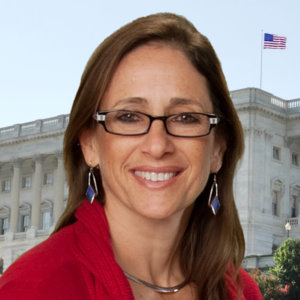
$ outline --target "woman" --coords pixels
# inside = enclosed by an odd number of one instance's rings
[[[255,283],[240,267],[244,252],[244,238],[234,202],[232,189],[235,167],[243,151],[243,135],[241,125],[234,109],[218,59],[208,40],[196,30],[192,24],[182,17],[171,14],[157,14],[138,19],[122,28],[106,39],[96,50],[87,64],[72,109],[64,141],[64,157],[69,187],[69,198],[67,207],[54,233],[48,240],[24,255],[3,275],[0,286],[0,295],[6,299],[227,299],[262,299]]]

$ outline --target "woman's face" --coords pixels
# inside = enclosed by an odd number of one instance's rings
[[[94,131],[82,133],[81,144],[87,164],[99,165],[105,194],[106,209],[122,212],[127,211],[150,219],[163,219],[183,211],[192,204],[205,187],[209,174],[220,169],[222,162],[222,155],[225,147],[223,142],[216,140],[214,130],[207,136],[192,138],[175,137],[167,134],[162,121],[157,120],[152,123],[149,133],[141,136],[120,136],[107,133],[102,126],[98,125]],[[104,97],[99,110],[132,110],[146,113],[151,115],[160,116],[183,112],[197,112],[212,113],[213,109],[206,80],[192,65],[182,52],[166,45],[154,43],[141,46],[126,55],[119,65]]]

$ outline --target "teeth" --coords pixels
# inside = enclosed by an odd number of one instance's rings
[[[175,173],[173,172],[165,173],[147,172],[135,171],[135,174],[138,176],[147,180],[153,181],[155,182],[159,181],[163,181],[168,180],[174,176],[175,176]]]
[[[153,172],[151,174],[151,181],[157,181],[158,177],[158,174]]]

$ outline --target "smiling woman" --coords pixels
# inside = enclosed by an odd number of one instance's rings
[[[125,56],[120,63],[101,102],[99,109],[106,111],[113,110],[113,119],[105,119],[104,123],[112,129],[113,133],[120,132],[122,127],[123,137],[112,134],[107,134],[102,126],[84,131],[79,139],[86,162],[90,162],[101,170],[102,183],[104,191],[105,210],[108,216],[108,222],[111,218],[120,220],[123,215],[122,224],[126,224],[138,214],[139,222],[143,222],[140,217],[167,219],[181,220],[184,212],[195,200],[202,191],[208,179],[209,173],[217,173],[222,164],[222,158],[225,147],[223,138],[215,139],[214,133],[208,134],[210,130],[209,117],[201,113],[212,113],[212,106],[205,78],[198,72],[181,51],[172,48],[162,43],[157,42],[140,46]],[[142,102],[133,104],[128,100],[130,96],[144,100]],[[175,97],[184,97],[193,100],[189,101],[174,101]],[[152,124],[145,113],[150,113],[156,116]],[[187,122],[187,116],[195,121],[198,115],[198,122]],[[174,230],[174,234],[180,228],[170,226],[168,230]],[[158,176],[164,179],[167,173],[168,180],[157,180]],[[206,122],[200,122],[199,114]],[[182,138],[199,136],[203,138]],[[166,128],[162,125],[165,118]],[[119,99],[128,99],[123,102]],[[170,136],[169,132],[177,137]],[[143,171],[145,176],[140,176]]]
[[[69,186],[68,205],[52,237],[23,256],[5,273],[0,282],[0,295],[9,299],[86,299],[204,299],[210,300],[227,299],[262,299],[255,283],[240,267],[244,252],[244,240],[233,197],[232,184],[235,167],[243,151],[243,138],[242,129],[231,100],[219,62],[208,40],[196,30],[192,24],[182,17],[171,14],[157,14],[136,20],[125,26],[109,37],[98,47],[88,63],[72,108],[64,142],[64,157]]]

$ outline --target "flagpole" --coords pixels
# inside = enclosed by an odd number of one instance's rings
[[[262,89],[262,72],[263,56],[263,43],[264,39],[263,36],[264,38],[263,29],[261,32],[261,57],[260,72],[260,89]]]

